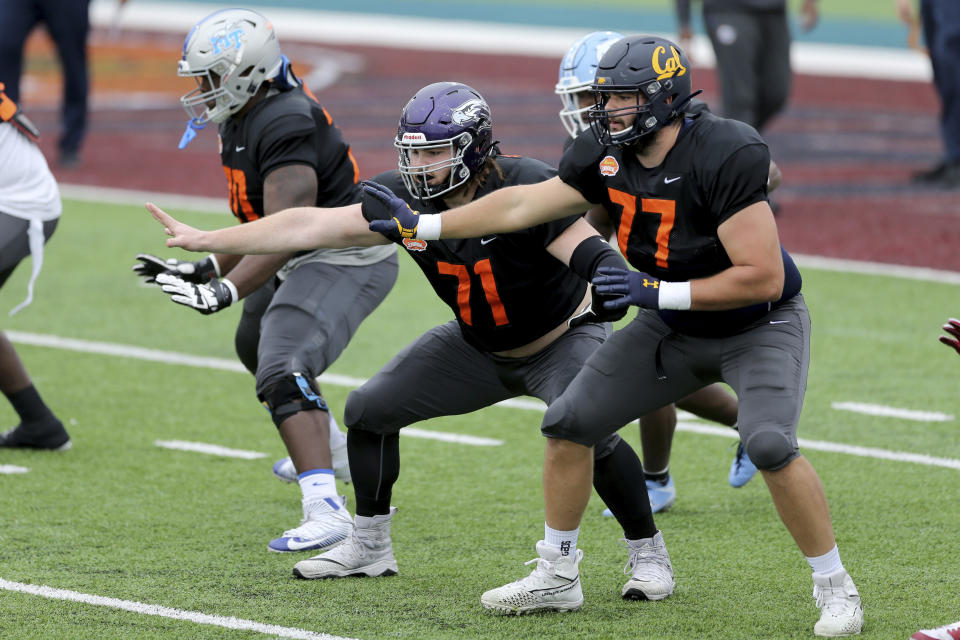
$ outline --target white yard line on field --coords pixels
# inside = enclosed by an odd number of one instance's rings
[[[889,417],[924,422],[947,422],[954,419],[953,415],[936,412],[921,411],[897,408],[879,405],[856,402],[833,402],[830,406],[834,409],[876,416]]]
[[[211,368],[223,370],[245,372],[241,364],[226,359],[194,356],[187,354],[149,349],[135,346],[64,338],[57,336],[14,331],[6,331],[10,340],[17,343],[146,360],[169,364]],[[936,458],[925,455],[891,451],[824,441],[800,440],[801,447],[868,457],[960,469],[960,460],[945,458]],[[678,430],[727,437],[736,437],[735,433],[728,428],[692,424],[684,422],[677,425]],[[364,383],[364,379],[325,373],[319,379],[321,383],[354,388]],[[543,412],[544,403],[525,399],[515,399],[497,403],[505,407]],[[430,432],[442,439],[454,435],[438,432]]]
[[[179,620],[237,630],[251,631],[282,638],[313,640],[355,640],[338,636],[296,628],[285,627],[227,616],[220,616],[150,604],[95,595],[40,585],[33,585],[10,581],[0,578],[0,589],[60,600],[65,600],[129,611],[134,613],[157,616]]]
[[[914,463],[960,470],[960,460],[956,459],[935,457],[922,454],[892,451],[883,449],[799,438],[798,442],[801,449],[816,450],[893,461]],[[684,422],[677,422],[677,430],[736,439],[739,435],[731,428]]]
[[[203,453],[218,456],[245,459],[258,459],[266,457],[267,453],[234,449],[214,444],[179,440],[156,440],[154,445],[163,448]]]
[[[29,472],[31,470],[29,468],[13,465],[0,465],[0,474],[20,474]]]

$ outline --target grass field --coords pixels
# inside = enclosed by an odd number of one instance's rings
[[[504,619],[485,614],[478,602],[481,591],[522,576],[542,531],[540,413],[505,406],[417,425],[425,429],[501,439],[504,446],[470,446],[412,437],[401,438],[403,469],[392,500],[400,508],[392,529],[400,576],[370,580],[297,581],[290,567],[307,554],[268,554],[266,543],[299,520],[298,490],[273,480],[269,464],[285,453],[272,425],[254,396],[251,376],[227,370],[161,363],[130,357],[20,344],[17,348],[47,401],[68,424],[75,448],[63,454],[0,451],[0,464],[29,468],[29,472],[0,476],[0,579],[244,620],[293,629],[357,638],[724,638],[809,638],[816,618],[808,567],[780,523],[761,480],[735,491],[725,483],[733,439],[682,431],[676,435],[672,468],[679,494],[675,508],[657,518],[672,555],[677,579],[676,594],[660,603],[624,602],[619,597],[625,553],[616,543],[621,533],[594,496],[581,535],[586,605],[581,613]],[[939,324],[960,312],[956,285],[804,269],[805,295],[813,320],[813,357],[800,438],[960,460],[959,415],[960,358],[936,342]],[[960,580],[956,552],[960,469],[808,449],[827,490],[842,555],[864,598],[867,638],[906,638],[917,629],[942,624],[960,616]],[[167,254],[159,228],[141,208],[67,201],[61,225],[51,242],[33,305],[11,319],[5,313],[24,297],[28,263],[0,290],[3,330],[230,359],[237,308],[207,318],[169,302],[155,289],[139,286],[129,268],[137,251]],[[0,590],[0,638],[256,638],[263,634],[4,590]],[[401,279],[330,372],[360,378],[369,376],[406,342],[449,316],[408,259],[401,258]],[[857,402],[947,414],[948,420],[928,422],[834,410],[836,402]],[[158,448],[157,439],[205,442],[267,454],[253,461]],[[226,216],[182,212],[183,220],[205,228],[228,224]],[[340,417],[349,387],[325,384],[325,396]],[[0,402],[0,425],[15,421],[10,405]],[[631,425],[622,432],[636,446],[637,432]]]

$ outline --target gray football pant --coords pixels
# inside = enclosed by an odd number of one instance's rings
[[[258,394],[284,376],[298,371],[315,378],[328,368],[342,352],[363,320],[382,302],[396,281],[398,266],[396,254],[372,265],[348,266],[315,262],[305,263],[295,268],[281,284],[274,278],[244,300],[243,313],[236,332],[235,346],[241,361],[255,376]]]
[[[802,295],[798,295],[734,336],[719,338],[700,338],[673,333],[654,310],[641,309],[634,320],[614,334],[592,355],[561,396],[548,408],[542,429],[545,435],[589,445],[599,441],[641,415],[677,400],[710,383],[724,381],[732,387],[739,399],[738,424],[741,439],[752,461],[761,469],[779,469],[798,455],[796,431],[807,380],[810,320]]]
[[[587,359],[609,334],[608,325],[589,324],[569,330],[549,346],[536,354],[522,358],[503,358],[479,350],[467,343],[455,320],[428,331],[403,349],[366,383],[349,394],[345,410],[345,426],[383,434],[396,433],[404,426],[434,417],[465,414],[520,395],[530,395],[550,404],[559,396]],[[602,458],[613,451],[620,439],[614,432],[601,439],[595,450],[595,457]]]

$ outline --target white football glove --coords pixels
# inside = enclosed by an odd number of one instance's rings
[[[209,282],[212,278],[220,276],[219,264],[213,254],[197,261],[183,261],[173,258],[165,259],[149,254],[137,254],[135,259],[141,262],[132,266],[132,270],[147,283],[154,283],[157,275],[164,273],[181,276],[186,282],[201,283]]]
[[[238,293],[234,284],[228,279],[219,280],[215,278],[205,284],[200,284],[189,282],[178,276],[170,274],[157,274],[156,279],[163,292],[170,295],[172,301],[192,308],[205,315],[214,313],[228,307],[239,299]]]

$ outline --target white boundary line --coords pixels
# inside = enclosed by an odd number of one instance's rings
[[[40,585],[33,585],[10,581],[0,578],[0,589],[39,596],[51,599],[71,601],[123,610],[140,614],[150,615],[237,630],[252,631],[277,637],[304,640],[356,640],[297,628],[285,627],[227,616],[220,616],[150,604],[95,595]]]
[[[56,336],[8,331],[8,338],[14,342],[92,353],[142,359],[152,361],[198,367],[205,367],[233,371],[246,371],[239,363],[218,358],[197,357],[186,354],[148,349],[126,345],[63,338]],[[891,451],[832,442],[800,439],[801,447],[845,454],[960,469],[960,460],[945,458],[937,458],[921,454]],[[729,428],[679,423],[677,430],[726,437],[737,437]],[[323,383],[354,388],[364,383],[364,379],[325,373],[318,379]],[[497,403],[505,407],[543,412],[543,403],[520,399]]]

